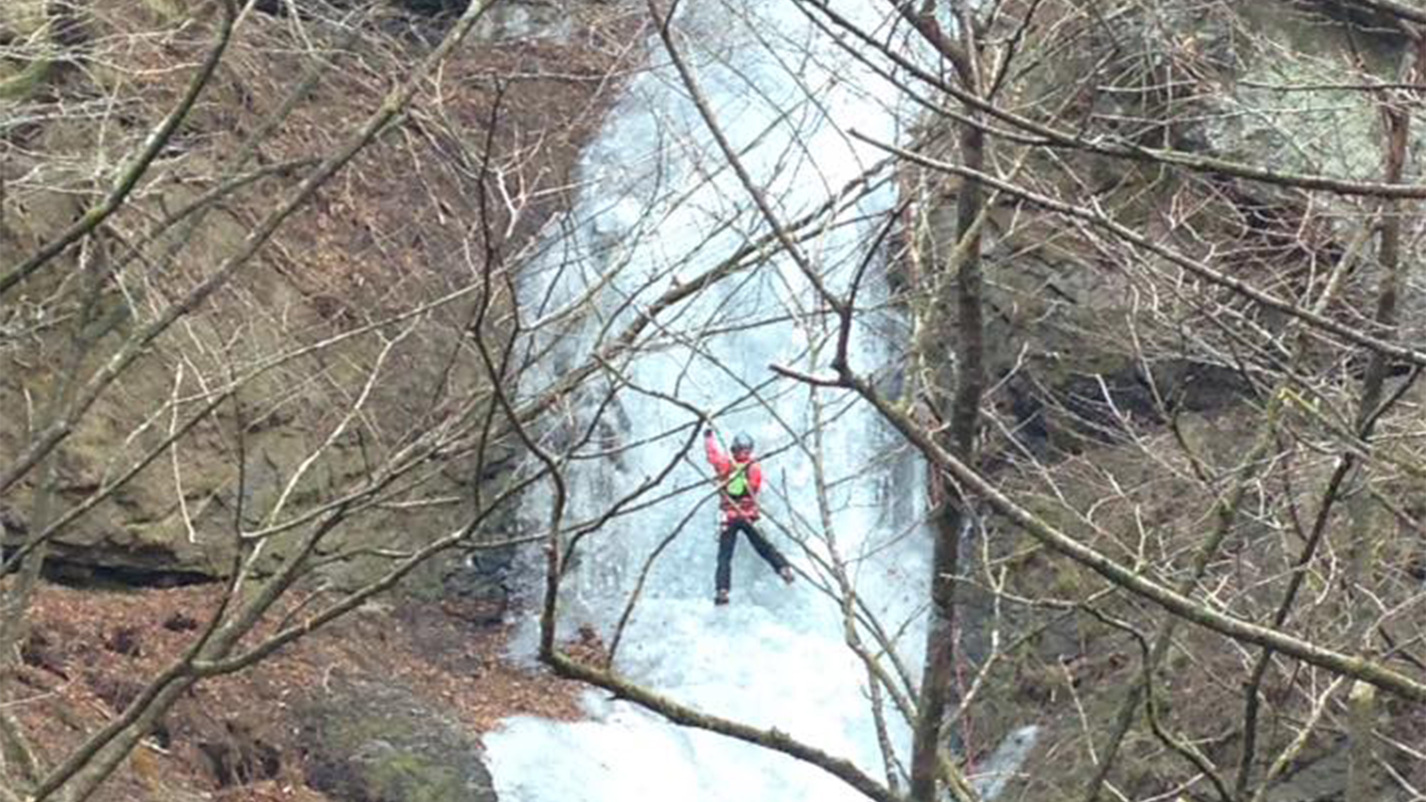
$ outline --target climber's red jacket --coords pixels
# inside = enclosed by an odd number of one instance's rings
[[[724,514],[725,525],[738,520],[756,521],[760,516],[757,498],[762,482],[762,471],[757,461],[750,456],[741,460],[731,458],[720,449],[712,432],[705,432],[705,448],[708,461],[717,474],[720,486],[720,507]],[[735,481],[738,473],[742,473],[746,478],[746,492],[736,496],[728,491],[730,487],[736,488],[740,483]]]

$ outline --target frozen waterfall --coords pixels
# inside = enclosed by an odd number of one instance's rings
[[[661,546],[617,650],[616,669],[672,698],[714,714],[782,731],[856,763],[872,777],[886,776],[869,708],[866,670],[845,645],[839,604],[825,591],[828,546],[819,513],[813,458],[814,403],[807,386],[773,376],[770,362],[825,373],[836,321],[816,316],[820,303],[789,259],[774,257],[739,270],[666,313],[639,337],[636,358],[622,359],[557,412],[544,434],[555,451],[577,443],[570,462],[569,531],[606,513],[611,503],[685,453],[666,481],[581,542],[562,594],[561,637],[588,625],[608,643],[646,561]],[[555,382],[660,294],[737,253],[768,230],[716,148],[656,38],[650,40],[652,69],[632,79],[583,159],[580,198],[559,241],[523,277],[525,318],[543,326],[526,346],[539,354],[537,375]],[[805,18],[795,3],[704,0],[680,13],[683,48],[723,126],[787,221],[816,210],[881,157],[846,135],[850,127],[890,142],[917,113]],[[568,802],[572,800],[852,800],[860,795],[814,766],[719,735],[675,727],[629,704],[588,692],[588,719],[574,724],[516,717],[485,739],[500,798],[508,802]],[[835,542],[858,592],[914,673],[919,669],[929,544],[921,522],[923,469],[899,439],[850,395],[822,390],[822,449]],[[742,540],[733,565],[733,604],[712,605],[717,517],[693,414],[683,403],[712,413],[725,441],[740,429],[755,437],[766,475],[763,532],[798,566],[799,582],[786,587]],[[855,194],[805,235],[804,246],[834,286],[846,286],[895,201],[889,171],[882,171],[876,190]],[[858,371],[892,383],[906,333],[898,314],[875,308],[885,293],[879,274],[862,291],[851,360]],[[523,510],[533,532],[547,523],[549,500],[535,495]],[[876,30],[888,5],[864,1],[858,21]],[[887,715],[904,759],[909,732],[888,703]],[[533,654],[534,624],[516,646]]]

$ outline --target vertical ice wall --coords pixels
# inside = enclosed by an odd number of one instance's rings
[[[882,776],[862,667],[844,644],[838,604],[808,579],[823,576],[812,555],[826,557],[811,456],[814,405],[807,387],[772,376],[770,362],[825,373],[833,351],[816,297],[789,259],[778,257],[730,277],[666,317],[646,337],[638,355],[560,409],[545,434],[559,448],[590,427],[595,434],[570,465],[571,521],[592,519],[681,452],[696,419],[670,397],[715,412],[724,438],[745,430],[757,440],[767,478],[764,531],[806,576],[786,588],[742,541],[734,563],[732,606],[712,606],[717,520],[699,442],[645,507],[614,519],[584,543],[564,589],[562,632],[589,624],[607,640],[650,553],[677,532],[654,564],[618,651],[618,669],[680,702],[755,725],[777,727]],[[584,184],[565,239],[524,277],[526,318],[553,320],[534,341],[545,381],[554,381],[673,282],[685,281],[766,232],[655,40],[650,45],[656,68],[634,79],[582,163]],[[888,141],[897,140],[903,110],[887,104],[899,96],[814,30],[792,1],[708,0],[686,6],[678,24],[704,90],[752,173],[788,221],[820,205],[881,156],[847,137],[849,127]],[[516,718],[485,740],[498,790],[505,802],[662,798],[682,800],[834,800],[860,797],[821,770],[731,739],[669,726],[632,706],[588,695],[589,719],[575,724]],[[822,391],[822,443],[836,538],[860,594],[879,615],[911,666],[919,662],[920,630],[914,624],[925,587],[927,543],[918,518],[922,483],[917,462],[869,411],[844,394]],[[804,244],[834,286],[846,286],[894,199],[888,182],[859,200]],[[898,316],[873,309],[884,294],[877,277],[860,295],[868,310],[857,326],[852,364],[862,373],[891,375],[901,344]],[[556,311],[592,295],[599,312],[568,323]],[[545,522],[549,502],[535,494],[524,510],[532,528]],[[854,17],[875,28],[887,6],[868,0]]]

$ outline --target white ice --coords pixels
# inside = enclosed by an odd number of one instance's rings
[[[758,727],[777,727],[880,778],[886,776],[870,714],[865,670],[844,643],[838,605],[805,578],[787,588],[743,540],[733,565],[733,604],[719,609],[712,604],[717,522],[699,440],[665,485],[693,488],[611,522],[585,544],[561,594],[561,634],[591,625],[608,641],[647,556],[700,503],[690,522],[655,563],[618,650],[618,671],[686,705]],[[527,275],[525,308],[535,320],[577,297],[599,276],[614,276],[600,297],[606,318],[541,334],[556,350],[540,366],[549,381],[585,359],[601,327],[614,328],[672,282],[671,268],[685,280],[768,230],[714,146],[656,39],[649,40],[656,68],[633,79],[582,163],[583,188],[571,219],[580,250],[555,249]],[[884,155],[846,135],[850,128],[891,142],[919,110],[887,104],[899,96],[810,27],[794,2],[685,1],[683,46],[724,126],[785,220],[811,209]],[[763,503],[771,517],[807,536],[813,552],[825,556],[810,457],[801,447],[813,425],[807,388],[769,373],[768,364],[781,363],[814,373],[828,371],[830,343],[813,359],[807,348],[823,338],[784,319],[790,309],[816,309],[819,303],[791,259],[781,258],[725,281],[667,319],[656,348],[624,368],[633,384],[713,410],[756,392],[757,396],[716,421],[725,439],[742,429],[756,437],[768,480]],[[673,726],[633,705],[586,693],[587,720],[571,723],[516,717],[486,738],[487,756],[504,802],[571,802],[577,800],[838,800],[862,797],[822,769],[724,736]],[[868,409],[843,393],[826,391],[825,450],[835,533],[860,594],[881,619],[913,673],[918,666],[929,547],[921,522],[923,476],[918,462]],[[570,521],[595,516],[678,454],[695,421],[685,409],[625,387],[607,413],[609,442],[632,446],[616,460],[588,459],[572,467]],[[883,217],[832,229],[804,246],[835,286],[844,287]],[[862,374],[878,375],[893,361],[905,335],[895,313],[868,314],[855,329],[853,365]],[[784,531],[765,521],[763,532],[808,576],[823,575]],[[892,207],[894,194],[885,189],[842,214],[843,221]],[[579,430],[599,396],[591,392],[558,411]],[[875,27],[888,5],[867,1],[838,7]],[[534,495],[523,512],[532,531],[547,522],[548,493]],[[907,730],[888,705],[887,713],[904,756]],[[882,297],[879,276],[860,296],[868,304]],[[516,649],[532,654],[534,627],[527,627]],[[709,325],[731,330],[690,344]]]

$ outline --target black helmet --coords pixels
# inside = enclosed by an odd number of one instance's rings
[[[739,433],[734,437],[731,448],[735,451],[752,451],[754,447],[754,441],[747,433]]]

